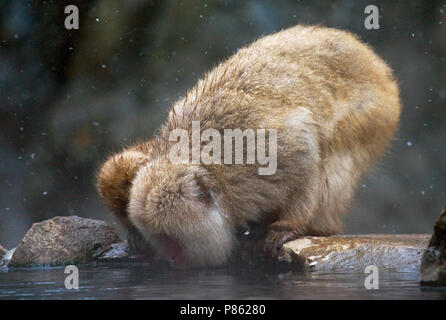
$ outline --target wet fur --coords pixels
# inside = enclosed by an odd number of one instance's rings
[[[98,188],[106,204],[125,227],[137,229],[162,256],[163,249],[152,237],[157,234],[168,234],[183,243],[192,265],[220,265],[227,260],[236,245],[233,235],[235,229],[268,216],[274,217],[264,244],[268,256],[274,256],[283,242],[302,235],[328,235],[342,232],[341,217],[345,214],[359,179],[383,152],[397,129],[401,109],[397,84],[389,67],[368,47],[348,32],[320,27],[297,26],[259,39],[220,64],[207,74],[181,99],[174,104],[165,123],[153,140],[128,148],[107,160],[98,173]],[[173,143],[168,141],[169,132],[177,127],[191,131],[191,120],[199,120],[202,131],[208,128],[278,129],[278,165],[276,174],[268,176],[258,175],[258,165],[182,165],[170,163],[167,156]]]

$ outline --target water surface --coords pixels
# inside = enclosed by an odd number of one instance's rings
[[[446,289],[423,289],[418,284],[418,273],[380,272],[379,290],[366,290],[364,284],[366,274],[359,272],[327,273],[306,273],[292,272],[273,274],[260,270],[237,267],[222,269],[192,270],[174,270],[167,268],[155,269],[147,263],[99,263],[101,264],[79,266],[79,290],[66,290],[64,283],[66,275],[63,267],[47,268],[0,269],[0,299],[446,299]]]

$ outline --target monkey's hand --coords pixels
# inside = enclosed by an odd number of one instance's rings
[[[142,254],[148,257],[152,257],[153,255],[153,251],[142,235],[136,228],[132,226],[128,229],[127,236],[128,245],[131,252]]]
[[[298,238],[302,235],[299,231],[295,231],[281,230],[270,229],[266,237],[264,245],[264,254],[266,259],[273,260],[277,258],[284,243]]]

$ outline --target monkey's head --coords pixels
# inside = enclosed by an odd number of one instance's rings
[[[176,266],[214,266],[224,264],[231,254],[235,242],[234,229],[230,218],[223,214],[212,194],[203,184],[203,178],[206,173],[204,169],[194,165],[174,164],[166,160],[155,160],[144,165],[140,168],[132,182],[128,208],[128,217],[131,222],[145,238],[153,248],[158,256]]]

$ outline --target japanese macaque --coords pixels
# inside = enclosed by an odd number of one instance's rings
[[[306,235],[330,235],[342,232],[341,217],[345,214],[359,179],[382,154],[397,130],[401,108],[397,84],[388,65],[355,36],[347,32],[329,28],[299,25],[262,38],[243,48],[209,72],[182,98],[173,104],[166,122],[152,140],[126,149],[108,159],[98,173],[98,188],[106,205],[129,231],[132,238],[140,236],[158,256],[169,261],[176,266],[217,266],[226,263],[237,247],[236,231],[253,223],[266,223],[268,230],[264,243],[265,255],[275,257],[284,242]],[[266,164],[257,162],[232,164],[205,161],[207,156],[222,160],[227,154],[219,154],[224,142],[212,141],[214,148],[208,155],[203,153],[205,142],[212,139],[203,139],[207,129],[217,130],[223,137],[224,129],[257,130],[271,130],[263,144],[270,156],[276,156],[277,163],[273,173],[259,174]],[[186,161],[172,161],[172,148],[177,147],[179,142],[171,137],[173,131],[182,129],[189,137],[193,137],[193,122],[199,122],[202,141],[201,161],[193,161],[194,156],[186,155]],[[247,159],[249,145],[246,134],[242,149]],[[185,144],[187,151],[193,151],[193,140]],[[276,133],[275,140],[268,139],[273,129]],[[257,155],[261,144],[257,143],[253,153]],[[230,155],[227,159],[234,159],[238,155]]]

